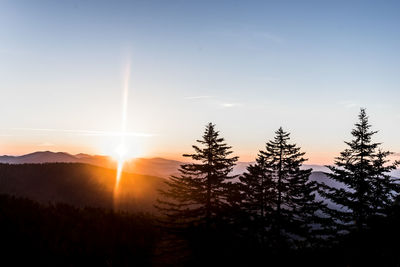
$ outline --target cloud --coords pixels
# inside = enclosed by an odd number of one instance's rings
[[[183,97],[186,99],[190,100],[201,99],[212,98],[215,96],[204,95],[202,96],[193,96]]]
[[[63,129],[40,128],[39,128],[13,128],[12,130],[34,131],[51,132],[58,132],[74,134],[78,135],[91,136],[127,136],[146,137],[150,137],[158,135],[156,134],[149,133],[131,132],[127,132],[109,131],[105,131],[85,130]]]
[[[338,104],[348,109],[357,108],[361,106],[358,102],[352,101],[340,101]]]
[[[240,103],[223,103],[220,105],[224,108],[230,108],[242,106],[242,104]]]
[[[242,103],[232,102],[225,102],[222,100],[214,96],[208,95],[200,95],[198,96],[189,96],[185,97],[185,99],[192,100],[204,99],[208,99],[212,98],[215,99],[214,104],[215,104],[223,108],[231,108],[243,106],[243,104]]]

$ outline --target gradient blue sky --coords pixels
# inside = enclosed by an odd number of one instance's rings
[[[375,130],[380,130],[376,140],[384,142],[385,148],[399,153],[400,97],[400,6],[398,1],[17,1],[0,1],[0,130],[0,154],[20,154],[40,150],[96,153],[108,154],[118,145],[119,139],[107,133],[121,130],[121,109],[124,66],[131,61],[127,131],[152,135],[128,137],[129,148],[139,155],[147,157],[157,156],[179,158],[182,153],[190,152],[194,140],[200,137],[207,122],[213,121],[241,160],[251,160],[280,125],[290,131],[295,142],[302,146],[312,163],[331,163],[334,157],[345,147],[343,141],[350,139],[350,131],[356,119],[360,107],[366,107]]]

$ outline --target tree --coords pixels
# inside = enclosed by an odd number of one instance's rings
[[[216,130],[214,124],[209,123],[206,128],[202,139],[196,141],[202,146],[193,145],[194,154],[185,154],[182,156],[190,158],[196,162],[181,165],[179,170],[180,176],[172,176],[166,183],[169,189],[160,191],[164,199],[158,201],[157,207],[167,218],[167,223],[174,228],[184,227],[190,225],[203,225],[208,229],[213,226],[219,221],[223,219],[225,210],[228,208],[228,192],[227,188],[229,185],[228,181],[237,176],[229,176],[238,158],[239,157],[228,157],[232,152],[231,147],[227,145]]]
[[[316,213],[323,203],[316,201],[317,184],[309,179],[312,169],[301,169],[303,162],[306,161],[304,152],[300,152],[300,148],[294,144],[290,144],[290,134],[279,128],[274,139],[270,141],[266,144],[266,151],[260,151],[255,164],[248,167],[247,172],[240,178],[244,194],[244,206],[247,211],[253,218],[257,225],[261,225],[262,237],[267,233],[272,243],[281,248],[285,242],[300,240],[310,236],[312,231],[311,224],[315,222]]]
[[[372,142],[372,136],[378,132],[370,130],[371,126],[368,121],[365,109],[361,109],[358,119],[359,119],[351,133],[354,138],[349,142],[344,142],[348,147],[336,158],[334,166],[327,166],[332,172],[327,174],[330,179],[340,183],[342,186],[333,187],[321,182],[321,195],[342,209],[334,208],[327,209],[327,213],[336,220],[333,226],[339,232],[343,230],[348,231],[354,228],[361,230],[366,227],[368,218],[374,215],[383,215],[386,209],[393,204],[394,198],[398,191],[397,179],[391,177],[388,172],[395,168],[397,163],[389,164],[387,158],[392,152],[382,151],[378,149],[381,144]]]
[[[394,164],[388,164],[391,162],[386,158],[393,153],[388,151],[382,151],[380,148],[377,153],[373,162],[373,168],[374,172],[371,180],[372,182],[372,193],[370,196],[370,201],[373,215],[386,215],[395,202],[397,196],[400,191],[400,184],[398,183],[399,179],[392,177],[389,173],[390,171],[395,169],[399,162],[395,162]]]
[[[243,173],[243,175],[239,177],[241,184],[241,189],[243,197],[242,204],[242,208],[248,216],[242,216],[246,218],[247,230],[251,232],[251,236],[255,236],[263,244],[265,244],[268,233],[268,229],[271,225],[271,215],[273,211],[274,197],[275,196],[274,183],[271,170],[266,165],[266,159],[263,155],[259,154],[254,165],[253,163],[247,167],[247,172]]]

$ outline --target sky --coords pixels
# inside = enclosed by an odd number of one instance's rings
[[[343,141],[351,139],[351,130],[361,107],[366,108],[374,130],[379,130],[375,140],[383,143],[383,148],[400,153],[400,140],[398,132],[400,123],[400,52],[400,1],[125,1],[0,1],[0,154],[17,155],[43,150],[64,151],[71,153],[112,154],[121,141],[119,132],[125,127],[128,134],[125,142],[131,156],[183,159],[181,154],[193,152],[191,146],[201,137],[207,122],[213,122],[241,161],[251,161],[280,126],[291,133],[292,141],[301,146],[311,164],[329,164],[346,147]],[[126,102],[126,126],[123,126],[124,92],[124,87],[128,88]]]

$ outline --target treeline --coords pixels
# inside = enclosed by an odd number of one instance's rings
[[[160,237],[160,231],[154,225],[154,220],[151,216],[143,214],[131,214],[120,212],[115,212],[110,209],[94,208],[80,208],[65,204],[52,204],[46,205],[23,198],[18,198],[6,195],[0,195],[0,266],[151,266],[155,257],[157,244]]]
[[[235,231],[236,227],[228,227],[220,229],[210,230],[205,235],[205,230],[195,226],[173,232],[167,232],[158,227],[156,219],[151,215],[122,213],[100,208],[79,208],[64,204],[43,205],[28,199],[17,198],[0,194],[0,266],[206,266],[352,266],[399,266],[400,260],[398,252],[400,248],[400,206],[394,205],[386,217],[377,217],[369,222],[369,228],[359,232],[354,232],[338,237],[336,242],[324,247],[304,248],[282,250],[278,253],[267,247],[255,244],[253,235],[241,236]]]
[[[241,249],[229,251],[235,259],[238,254],[253,255],[266,263],[274,261],[289,264],[290,260],[283,255],[297,254],[296,263],[300,264],[299,259],[307,254],[319,260],[326,251],[332,257],[331,253],[340,251],[338,244],[343,247],[350,243],[355,256],[358,249],[364,247],[371,231],[377,231],[376,225],[388,219],[392,215],[400,189],[399,179],[389,176],[390,171],[396,168],[398,162],[390,163],[388,157],[392,152],[381,150],[380,145],[372,140],[376,131],[372,131],[365,110],[361,110],[354,128],[351,132],[353,139],[346,142],[347,148],[336,158],[334,166],[328,166],[331,172],[327,174],[336,186],[310,179],[311,169],[302,169],[302,164],[306,161],[305,154],[297,145],[291,142],[289,133],[280,128],[275,133],[274,139],[267,142],[265,148],[259,152],[255,162],[247,168],[247,172],[239,176],[229,175],[239,157],[232,156],[232,151],[216,129],[214,124],[208,124],[202,137],[193,148],[195,153],[183,155],[192,159],[193,163],[183,164],[180,169],[180,175],[173,176],[166,182],[168,189],[159,191],[162,196],[156,206],[164,216],[160,220],[160,225],[175,237],[187,241],[197,259],[222,255],[225,247]],[[252,257],[248,256],[245,261],[250,262]],[[344,263],[350,264],[349,257]],[[309,258],[305,262],[312,263]]]

